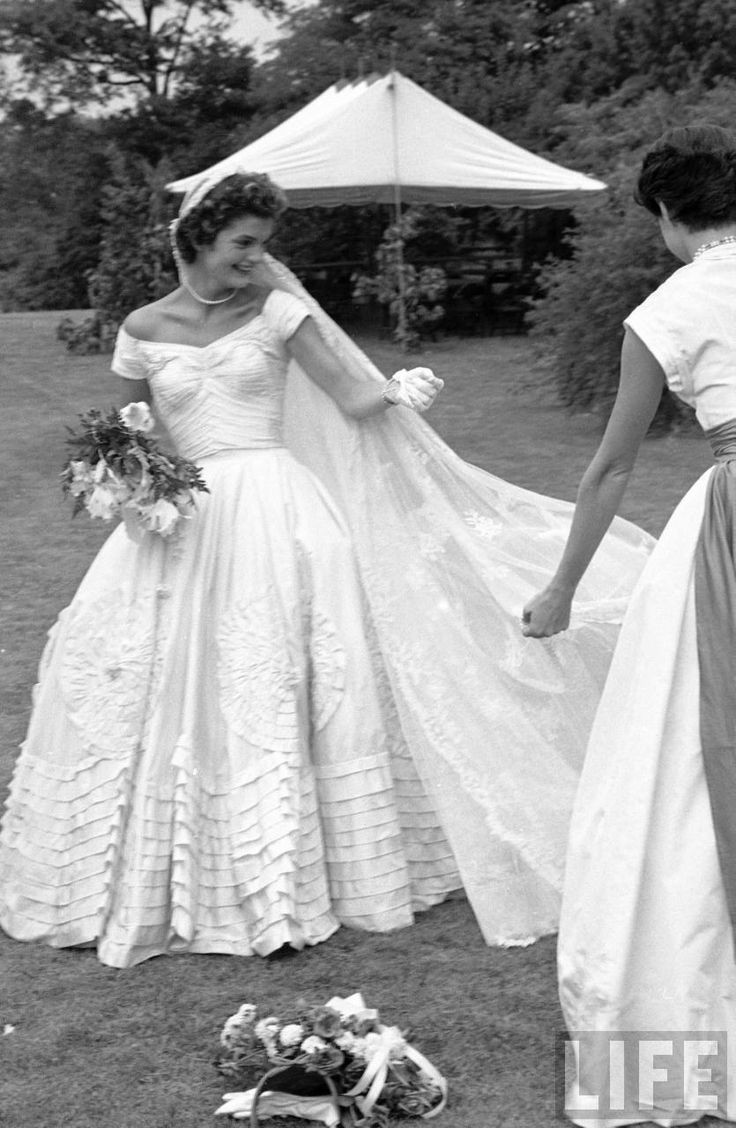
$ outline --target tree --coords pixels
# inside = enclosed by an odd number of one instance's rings
[[[105,141],[98,122],[67,114],[50,119],[29,101],[18,101],[8,108],[0,141],[0,208],[4,217],[0,230],[0,308],[70,308],[86,303],[86,272],[96,264],[101,231],[98,209],[101,188],[106,172]]]
[[[7,0],[0,14],[0,52],[18,56],[21,68],[33,90],[43,95],[51,105],[102,103],[118,94],[154,100],[171,98],[204,43],[223,36],[238,0],[59,0]],[[284,0],[252,0],[261,9],[278,15],[284,12]],[[195,16],[205,24],[196,29]]]
[[[252,92],[254,61],[250,48],[236,44],[218,34],[199,41],[190,47],[187,66],[170,98],[145,99],[106,120],[105,133],[121,151],[137,156],[154,165],[164,157],[170,162],[174,176],[184,175],[213,163],[238,146],[236,134],[240,134],[257,110],[257,102]]]
[[[138,305],[160,297],[175,285],[175,274],[168,235],[169,203],[164,185],[171,175],[171,169],[163,161],[154,169],[141,160],[133,160],[113,151],[111,155],[111,175],[104,187],[102,213],[104,225],[99,262],[90,277],[90,294],[93,306],[105,320],[116,326],[121,323],[127,313]]]
[[[721,78],[732,76],[736,70],[736,0],[651,0],[626,0],[617,7],[615,46],[628,73],[646,76],[650,88],[659,87],[673,92],[696,80],[709,87]]]
[[[0,236],[0,297],[6,305],[55,308],[87,305],[87,277],[96,264],[106,220],[102,214],[101,184],[109,171],[109,152],[130,158],[127,167],[155,167],[166,157],[171,179],[213,162],[230,149],[230,134],[255,112],[251,91],[254,60],[251,49],[226,38],[226,25],[238,0],[13,0],[0,9],[0,50],[18,51],[23,75],[36,93],[32,99],[13,97],[12,84],[6,83],[2,95],[6,129],[1,145],[3,161],[0,196],[7,220]],[[106,116],[73,113],[116,92],[128,92],[121,109]],[[282,0],[260,0],[263,9],[280,12]],[[129,237],[148,239],[145,226],[130,229]]]
[[[387,70],[393,63],[404,73],[465,113],[472,109],[476,120],[486,120],[493,110],[485,98],[491,77],[503,74],[523,62],[525,31],[516,0],[456,0],[455,4],[440,0],[324,0],[319,4],[300,9],[285,22],[289,32],[274,57],[261,68],[265,100],[281,108],[291,108],[295,100],[304,101],[338,79]]]
[[[593,105],[569,107],[563,118],[561,152],[579,165],[592,160],[609,186],[608,192],[576,209],[577,224],[568,237],[568,258],[547,261],[538,279],[544,295],[535,302],[530,318],[540,360],[539,378],[554,389],[562,403],[575,410],[596,410],[606,415],[616,392],[624,317],[679,265],[664,247],[654,218],[634,202],[633,189],[644,152],[666,128],[706,121],[731,128],[736,97],[736,81],[725,80],[706,90],[701,82],[671,93],[661,89],[643,92],[630,85]],[[691,414],[666,393],[656,421],[667,426]]]

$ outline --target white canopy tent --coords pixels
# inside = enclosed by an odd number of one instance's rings
[[[356,205],[392,203],[399,218],[402,202],[454,205],[536,208],[570,206],[582,197],[605,188],[605,183],[541,158],[508,141],[448,106],[394,69],[386,76],[335,84],[274,129],[232,155],[201,172],[168,184],[172,192],[188,192],[204,180],[214,180],[238,171],[266,172],[287,192],[290,207]],[[404,319],[404,301],[400,294],[400,324]]]
[[[569,206],[589,193],[606,188],[602,182],[532,154],[464,116],[394,70],[383,77],[333,85],[291,117],[255,141],[204,171],[168,184],[173,192],[186,192],[204,178],[220,177],[239,170],[266,172],[288,193],[290,206],[298,207],[397,202],[397,195],[403,202],[537,208]]]

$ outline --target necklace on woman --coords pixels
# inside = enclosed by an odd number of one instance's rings
[[[215,299],[208,299],[199,295],[182,275],[180,279],[181,284],[192,297],[199,302],[205,305],[217,305],[222,304],[232,299],[237,292],[236,288],[232,289],[230,293],[223,298]]]
[[[699,257],[708,250],[724,245],[736,243],[736,235],[728,235],[703,244],[696,249],[693,255],[694,260]]]

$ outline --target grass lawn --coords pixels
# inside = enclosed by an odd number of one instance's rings
[[[122,972],[100,966],[93,953],[14,943],[0,934],[0,1125],[13,1128],[201,1128],[219,1123],[211,1117],[225,1087],[211,1064],[223,1019],[248,1000],[278,1014],[301,993],[316,1000],[360,990],[387,1022],[411,1026],[416,1043],[448,1077],[452,1097],[437,1124],[446,1128],[542,1128],[555,1122],[554,1044],[562,1024],[556,997],[553,938],[524,949],[490,949],[483,943],[467,904],[453,900],[420,917],[413,928],[385,936],[342,931],[324,945],[279,961],[212,956],[163,957]],[[56,481],[64,455],[64,427],[83,409],[117,402],[116,382],[108,373],[108,357],[71,357],[54,337],[60,314],[0,314],[0,437],[4,555],[0,647],[0,790],[5,787],[28,717],[31,687],[46,632],[72,593],[108,529],[79,516],[73,523]],[[569,498],[599,436],[593,416],[570,417],[540,396],[518,392],[531,361],[528,343],[521,338],[443,341],[427,348],[420,357],[446,379],[446,388],[430,419],[462,456],[525,487]],[[685,488],[710,464],[707,444],[695,435],[647,440],[622,513],[657,534]],[[384,372],[407,365],[407,358],[386,341],[362,341]]]

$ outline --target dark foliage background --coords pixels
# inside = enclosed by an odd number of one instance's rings
[[[675,265],[658,244],[656,226],[632,204],[631,191],[642,153],[665,127],[701,119],[732,124],[736,102],[736,0],[493,0],[325,0],[299,8],[279,0],[258,0],[256,7],[281,19],[282,35],[271,55],[260,59],[231,33],[240,0],[136,0],[124,8],[112,0],[7,0],[0,10],[0,53],[14,60],[0,86],[0,207],[0,308],[8,310],[96,307],[110,324],[175,281],[164,229],[176,204],[163,189],[167,180],[207,166],[281,122],[332,82],[396,66],[452,106],[521,146],[607,181],[610,191],[570,213],[525,213],[484,209],[426,209],[421,223],[427,237],[412,240],[410,258],[439,264],[449,276],[444,318],[435,329],[463,333],[522,328],[516,312],[525,305],[540,359],[537,379],[554,387],[568,407],[607,409],[616,383],[622,319]],[[354,273],[375,274],[375,253],[392,218],[385,208],[347,208],[294,211],[284,221],[276,249],[339,318],[351,320]],[[491,253],[514,259],[516,275],[501,288],[477,264]],[[681,410],[665,401],[659,419],[680,422]],[[387,314],[379,312],[375,323],[389,328]]]

